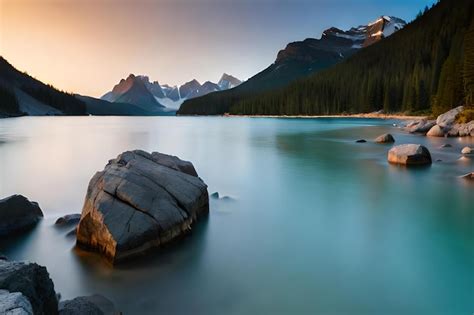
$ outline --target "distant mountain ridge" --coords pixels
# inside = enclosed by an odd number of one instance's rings
[[[194,79],[179,86],[171,86],[166,84],[162,85],[157,81],[151,82],[148,76],[131,74],[125,79],[121,79],[119,83],[114,86],[112,90],[101,97],[104,100],[111,102],[124,102],[133,104],[149,111],[161,110],[165,108],[172,109],[178,109],[182,103],[186,100],[202,96],[214,92],[221,91],[238,86],[242,83],[239,79],[224,73],[217,84],[207,80],[202,84]]]
[[[45,84],[25,73],[19,71],[9,63],[4,58],[0,57],[0,117],[10,117],[27,115],[31,116],[60,115],[168,115],[171,113],[163,109],[158,112],[151,112],[134,105],[125,102],[111,103],[107,101],[85,96],[60,91],[50,85]]]
[[[309,38],[304,40],[290,43],[283,49],[278,52],[275,62],[265,69],[237,87],[229,90],[208,95],[204,97],[185,101],[177,114],[221,114],[228,111],[233,104],[249,96],[284,86],[295,80],[330,67],[351,56],[362,48],[367,47],[393,34],[405,26],[406,22],[399,18],[391,16],[382,16],[367,25],[361,25],[345,31],[332,27],[323,32],[320,39]]]

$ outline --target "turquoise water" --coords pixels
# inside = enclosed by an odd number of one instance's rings
[[[46,266],[63,298],[100,293],[112,299],[125,314],[362,314],[427,314],[468,315],[474,313],[474,186],[457,177],[474,169],[474,159],[459,160],[461,147],[474,144],[472,139],[432,139],[406,134],[392,126],[393,121],[354,119],[294,119],[143,117],[25,117],[0,120],[0,197],[20,193],[39,203],[46,217],[36,229],[26,236],[0,241],[0,250],[13,259],[34,261]],[[211,214],[195,227],[191,236],[171,247],[114,269],[96,257],[74,250],[74,239],[65,236],[68,231],[53,227],[54,219],[63,214],[80,212],[89,179],[113,157],[127,149],[139,149],[173,154],[193,162],[199,174],[209,186],[209,191],[231,196],[233,200],[211,200]],[[406,169],[386,164],[386,154],[391,145],[357,144],[353,141],[361,138],[372,139],[384,132],[391,132],[399,143],[422,143],[431,150],[435,163],[429,168]],[[452,143],[453,149],[438,149],[443,143]]]

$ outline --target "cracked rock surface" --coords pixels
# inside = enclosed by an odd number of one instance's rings
[[[153,248],[159,247],[190,231],[192,225],[200,216],[209,213],[209,199],[206,185],[198,176],[191,162],[183,161],[176,157],[155,152],[151,153],[135,150],[122,153],[115,159],[109,161],[104,170],[95,174],[89,184],[77,232],[77,246],[101,253],[113,263],[138,255]]]

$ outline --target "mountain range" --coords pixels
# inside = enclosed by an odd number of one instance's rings
[[[263,92],[284,86],[295,80],[330,67],[353,55],[360,50],[390,36],[405,26],[406,22],[400,18],[389,16],[382,16],[371,23],[354,27],[346,31],[332,27],[323,32],[320,39],[309,38],[302,41],[293,42],[287,45],[285,49],[279,51],[274,63],[236,88],[227,91],[216,93],[200,98],[185,102],[178,112],[180,114],[221,114],[222,111],[227,112],[231,105],[250,95]]]
[[[240,80],[230,75],[224,73],[219,81],[215,83],[208,81],[201,84],[195,79],[185,83],[180,86],[161,85],[158,81],[150,82],[149,76],[131,74],[125,79],[121,79],[119,83],[113,87],[111,91],[102,96],[102,99],[113,103],[120,102],[129,103],[148,111],[163,111],[164,109],[177,110],[184,101],[209,94],[209,93],[221,91],[236,87],[241,84]]]

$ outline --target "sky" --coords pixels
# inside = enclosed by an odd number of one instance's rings
[[[411,21],[421,9],[435,0],[207,0],[0,0],[0,54],[19,70],[24,71],[38,79],[66,91],[98,97],[106,93],[121,79],[131,73],[148,75],[151,80],[172,85],[180,85],[195,78],[202,83],[208,80],[216,82],[224,72],[245,80],[272,64],[279,50],[284,48],[287,43],[311,37],[320,38],[322,32],[332,26],[344,29],[370,22],[382,15],[392,15]]]

